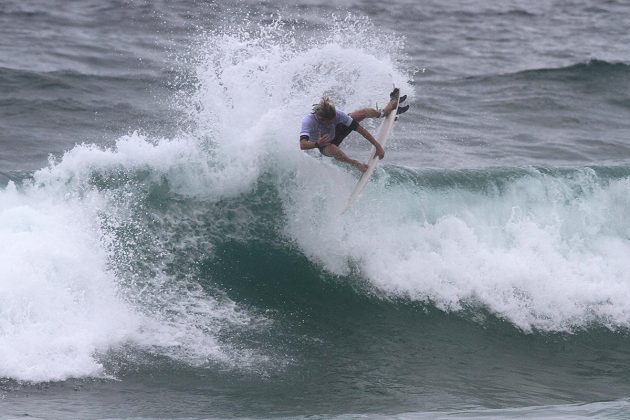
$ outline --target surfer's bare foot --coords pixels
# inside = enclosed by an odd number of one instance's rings
[[[366,164],[361,163],[357,161],[356,160],[353,164],[358,170],[362,172],[366,172],[368,168],[368,165]]]
[[[389,102],[383,109],[383,116],[388,116],[396,107],[398,102],[397,98],[396,100],[393,99],[389,101]]]
[[[383,108],[383,115],[386,116],[390,114],[397,107],[399,99],[400,92],[398,88],[395,88],[390,94],[390,100],[388,104]]]

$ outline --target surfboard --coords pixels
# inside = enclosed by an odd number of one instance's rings
[[[356,185],[342,213],[345,213],[357,199],[369,180],[380,159],[376,155],[376,149],[373,145],[368,162],[368,169],[363,174]],[[389,115],[384,118],[379,127],[375,137],[384,149],[397,117],[397,111],[400,104],[398,102],[396,109],[392,110]]]

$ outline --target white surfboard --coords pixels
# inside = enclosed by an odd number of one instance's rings
[[[376,155],[376,149],[373,145],[368,162],[368,169],[365,171],[355,187],[342,213],[345,213],[357,199],[369,180],[376,166],[380,159]],[[397,104],[396,109],[392,110],[387,117],[384,118],[380,125],[375,138],[381,145],[384,149],[396,119],[397,111],[399,104]]]

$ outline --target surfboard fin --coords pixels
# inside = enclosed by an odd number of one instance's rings
[[[399,106],[396,113],[398,115],[405,113],[409,109],[410,105],[406,105],[404,106]]]
[[[399,103],[403,103],[407,98],[407,95],[404,95],[399,98]]]

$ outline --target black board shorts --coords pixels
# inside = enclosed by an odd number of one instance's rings
[[[331,143],[336,145],[339,146],[344,139],[353,131],[353,123],[349,126],[344,125],[343,123],[340,123],[336,125],[335,130],[335,137]]]
[[[350,126],[346,126],[346,125],[342,123],[338,123],[335,128],[335,136],[333,140],[329,143],[334,145],[339,146],[344,139],[354,130],[355,130],[357,125],[354,121]],[[321,152],[324,146],[320,148],[318,145],[318,148]]]

